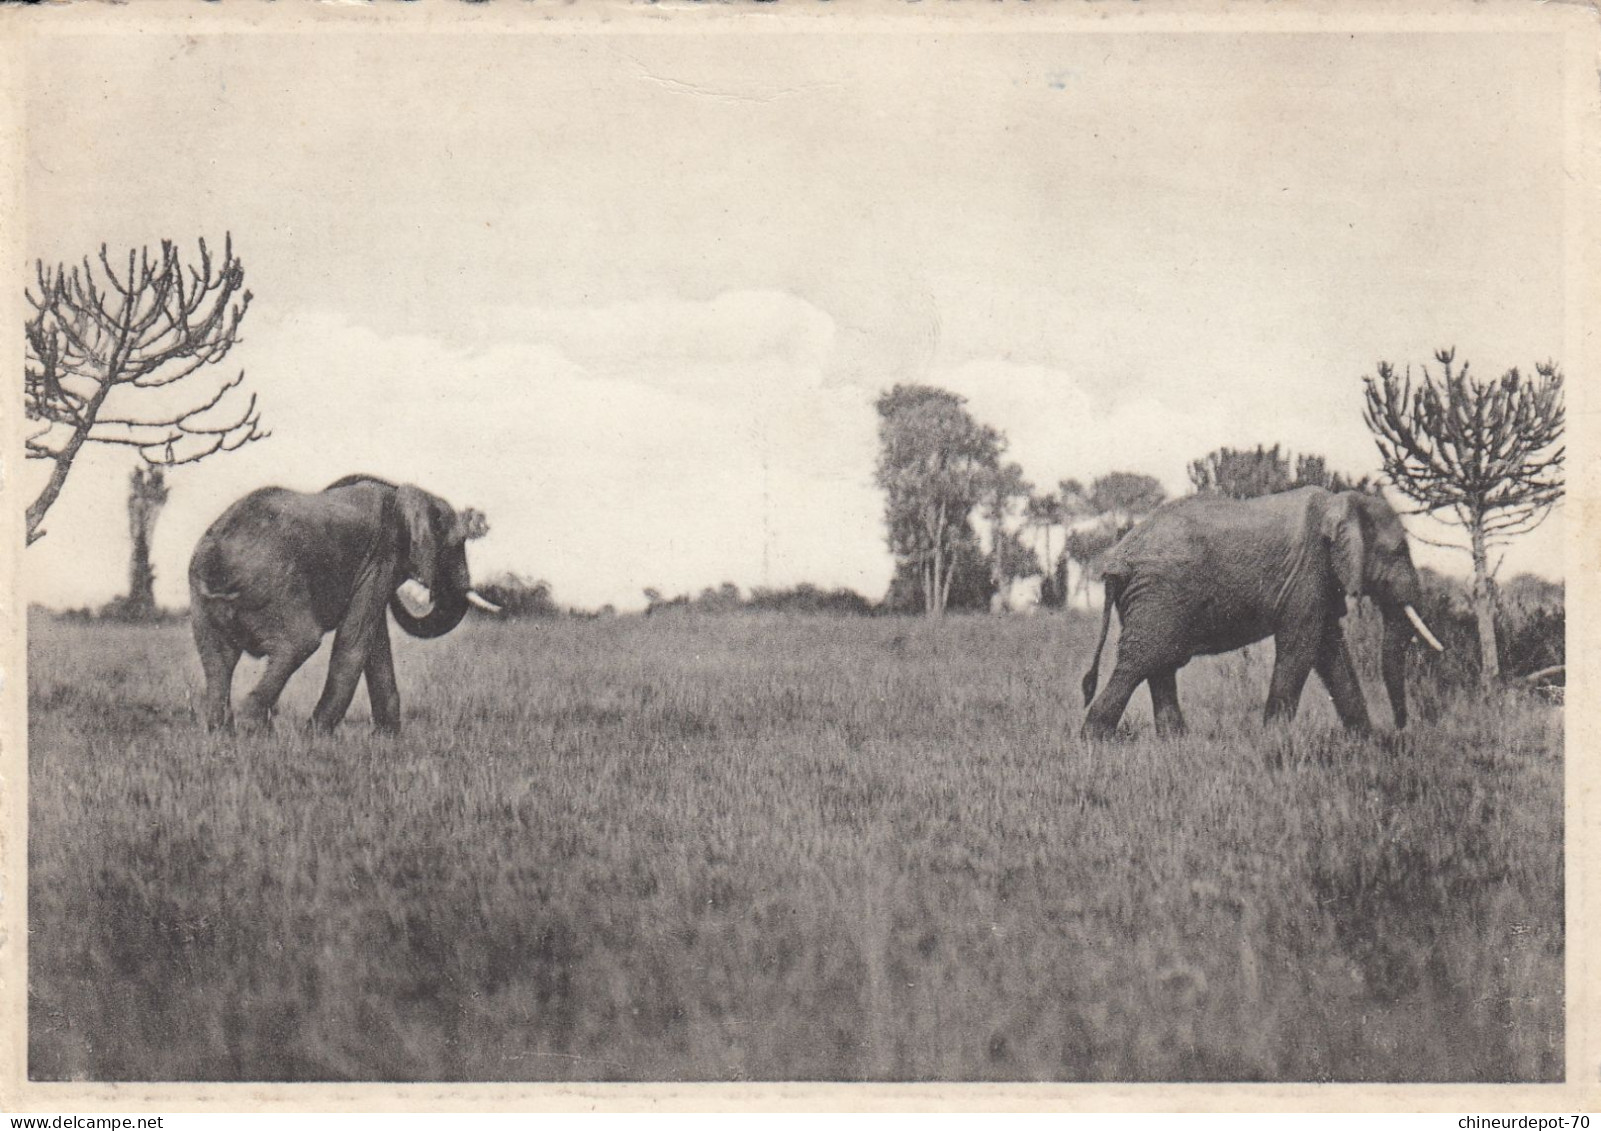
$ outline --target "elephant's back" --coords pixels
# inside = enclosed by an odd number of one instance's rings
[[[190,583],[213,593],[235,591],[242,585],[249,587],[263,569],[280,571],[294,555],[284,553],[306,526],[311,496],[280,487],[262,487],[238,499],[214,521],[198,541],[190,561]]]
[[[285,510],[292,509],[293,500],[304,497],[298,493],[282,487],[263,487],[255,490],[235,501],[211,524],[202,540],[225,538],[261,524],[276,521]]]
[[[1234,564],[1253,571],[1279,558],[1302,533],[1307,500],[1292,498],[1301,491],[1247,500],[1194,496],[1170,502],[1154,512],[1108,552],[1106,572],[1124,574],[1177,572],[1193,576],[1193,571],[1229,571]]]

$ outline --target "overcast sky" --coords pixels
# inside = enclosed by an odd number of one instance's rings
[[[312,490],[355,470],[415,483],[488,514],[492,532],[470,550],[478,576],[508,569],[550,580],[564,604],[639,606],[641,589],[816,582],[881,595],[890,573],[873,470],[876,394],[898,381],[925,381],[965,394],[1037,485],[1132,468],[1186,492],[1186,463],[1221,445],[1286,444],[1352,472],[1375,471],[1376,453],[1360,417],[1361,379],[1379,359],[1419,365],[1450,343],[1484,375],[1564,357],[1561,41],[1538,35],[911,35],[133,36],[39,40],[30,55],[26,252],[47,260],[232,231],[255,300],[226,372],[245,368],[272,438],[177,473],[154,539],[159,600],[182,605],[187,558],[201,532],[235,497],[266,483]],[[30,597],[57,605],[99,603],[127,588],[127,451],[83,455],[25,563]],[[1561,514],[1512,550],[1505,569],[1561,574]],[[1461,571],[1460,559],[1418,547],[1419,560]]]

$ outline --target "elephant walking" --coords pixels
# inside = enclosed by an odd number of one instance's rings
[[[1191,496],[1162,506],[1109,552],[1104,568],[1106,594],[1100,640],[1082,688],[1088,711],[1081,731],[1086,737],[1103,738],[1112,734],[1139,683],[1149,684],[1157,732],[1168,734],[1183,730],[1176,672],[1194,656],[1227,652],[1273,636],[1276,657],[1265,712],[1266,721],[1293,719],[1307,677],[1314,668],[1328,690],[1343,726],[1366,731],[1370,718],[1340,625],[1349,599],[1366,595],[1377,602],[1385,622],[1380,666],[1397,728],[1407,721],[1404,669],[1405,649],[1414,631],[1438,651],[1441,647],[1414,609],[1422,592],[1400,520],[1379,495],[1308,487],[1248,500]],[[1104,689],[1096,696],[1100,658],[1114,605],[1122,625],[1116,666]]]
[[[256,490],[235,503],[202,535],[189,566],[192,628],[206,679],[205,721],[209,729],[232,727],[231,682],[242,652],[269,659],[265,671],[242,705],[239,718],[247,725],[265,725],[288,679],[317,650],[325,633],[336,632],[326,683],[309,725],[315,730],[329,732],[343,719],[359,681],[365,675],[375,727],[392,732],[400,727],[400,699],[391,656],[386,607],[407,634],[427,638],[447,633],[461,622],[469,604],[494,612],[500,611],[472,589],[464,542],[488,532],[482,514],[469,509],[457,513],[446,502],[418,488],[355,474],[339,479],[320,493],[306,494],[273,487]]]

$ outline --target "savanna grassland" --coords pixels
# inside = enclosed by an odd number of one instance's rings
[[[1122,743],[1081,746],[1076,688],[1098,625],[1086,616],[920,620],[697,616],[468,624],[442,641],[395,640],[407,728],[397,740],[370,734],[363,701],[333,739],[299,732],[322,683],[321,657],[291,682],[276,734],[209,737],[193,721],[200,676],[186,628],[76,624],[36,614],[30,630],[30,1073],[35,1079],[708,1080],[1556,1080],[1563,1074],[1562,726],[1560,709],[1524,696],[1415,692],[1418,719],[1400,739],[1345,738],[1314,679],[1288,734],[1259,727],[1272,647],[1194,663],[1179,678],[1190,734],[1156,739],[1142,690]],[[1368,670],[1369,704],[1388,718]]]

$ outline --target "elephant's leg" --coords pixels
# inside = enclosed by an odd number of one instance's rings
[[[1156,730],[1159,735],[1175,735],[1184,733],[1185,726],[1178,699],[1176,674],[1178,669],[1174,668],[1152,674],[1148,679]]]
[[[1275,638],[1275,660],[1264,718],[1266,723],[1287,722],[1294,719],[1302,691],[1312,668],[1317,652],[1318,636],[1298,628],[1281,631]]]
[[[367,663],[367,652],[370,642],[342,626],[336,633],[325,686],[309,722],[311,730],[323,733],[331,732],[342,720],[348,709]]]
[[[401,715],[400,697],[394,670],[389,636],[386,624],[375,633],[369,648],[364,673],[374,724],[378,730],[392,733],[399,731]]]
[[[1106,738],[1114,733],[1132,695],[1140,683],[1150,680],[1153,705],[1161,708],[1157,721],[1159,728],[1183,724],[1178,709],[1175,672],[1190,659],[1186,622],[1173,612],[1175,603],[1161,600],[1161,594],[1153,594],[1146,605],[1137,610],[1122,610],[1123,631],[1119,640],[1117,664],[1105,687],[1090,705],[1082,731],[1087,738]],[[1164,673],[1168,682],[1159,686]]]
[[[1091,704],[1081,729],[1081,736],[1092,739],[1105,739],[1113,736],[1130,699],[1140,683],[1146,679],[1145,672],[1124,661],[1120,655],[1119,661],[1110,678]]]
[[[213,626],[208,623],[204,609],[196,609],[193,630],[206,683],[204,702],[204,721],[208,730],[229,729],[234,725],[231,699],[233,678],[242,650],[232,644]]]
[[[374,596],[365,584],[359,586],[344,620],[336,632],[325,687],[309,723],[313,730],[326,733],[333,730],[344,718],[364,670],[368,667],[370,653],[380,635],[384,637],[384,646],[387,653],[387,624],[384,618],[384,595]]]
[[[241,719],[249,726],[262,726],[266,724],[288,680],[317,649],[321,641],[321,632],[308,611],[302,616],[298,616],[270,639],[266,645],[268,664],[259,681],[246,696],[240,712]]]
[[[1332,699],[1340,721],[1347,730],[1365,733],[1371,726],[1363,694],[1338,619],[1332,619],[1327,629],[1315,661],[1315,666]]]

